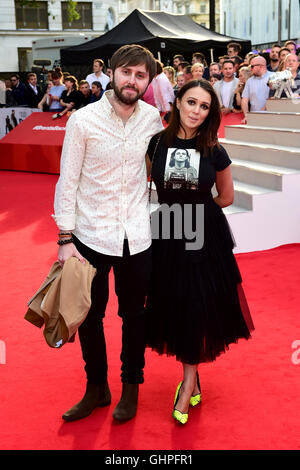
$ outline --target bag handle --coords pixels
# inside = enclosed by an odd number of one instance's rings
[[[152,174],[152,170],[155,159],[155,157],[157,150],[159,142],[160,142],[161,134],[159,134],[155,147],[152,159],[152,164],[150,176],[149,194],[148,198],[149,204],[151,201],[152,183],[153,179]]]

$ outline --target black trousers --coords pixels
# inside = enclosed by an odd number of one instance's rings
[[[109,296],[109,271],[113,268],[115,280],[115,291],[118,298],[118,314],[122,319],[121,381],[128,383],[144,383],[143,369],[145,364],[145,302],[149,284],[151,265],[151,247],[145,251],[130,256],[127,239],[124,240],[123,257],[104,255],[91,249],[74,237],[74,243],[80,254],[90,262],[97,270],[91,289],[91,307],[85,320],[79,328],[79,335],[88,383],[99,384],[106,382],[108,369],[105,338],[103,324],[103,320]]]

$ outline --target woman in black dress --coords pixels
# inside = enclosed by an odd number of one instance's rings
[[[178,384],[174,400],[173,417],[183,425],[187,422],[189,405],[195,406],[202,400],[198,372],[198,364],[212,361],[240,338],[250,339],[250,332],[254,328],[241,284],[241,276],[232,251],[234,244],[230,229],[222,208],[232,204],[234,193],[229,158],[224,148],[218,143],[217,134],[221,119],[220,106],[212,86],[205,80],[191,80],[179,90],[172,111],[168,127],[150,140],[147,155],[148,166],[152,165],[151,176],[156,186],[160,207],[152,216],[152,234],[157,228],[157,219],[170,226],[166,233],[162,228],[153,237],[153,266],[150,289],[147,301],[147,346],[161,354],[173,355],[183,366],[183,381]],[[198,172],[192,183],[169,172],[169,163],[174,149],[186,149],[190,156],[190,163]],[[215,182],[218,196],[213,197],[211,190]],[[176,211],[166,210],[176,206]],[[178,236],[180,225],[182,229]]]
[[[70,75],[64,79],[64,83],[67,89],[63,91],[60,99],[60,103],[63,108],[63,110],[57,113],[52,116],[53,119],[59,118],[68,112],[75,111],[79,106],[80,96],[78,90],[78,82],[75,77]]]

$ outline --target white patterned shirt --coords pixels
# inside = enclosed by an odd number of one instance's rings
[[[147,177],[145,157],[150,138],[164,128],[157,109],[140,100],[136,104],[135,110],[124,126],[123,122],[116,114],[107,97],[113,90],[106,91],[101,100],[81,108],[71,115],[67,123],[61,158],[60,176],[56,186],[53,216],[60,230],[71,230],[80,241],[95,251],[114,256],[122,256],[124,237],[128,239],[130,254],[135,254],[145,250],[151,245],[151,235],[149,213]]]

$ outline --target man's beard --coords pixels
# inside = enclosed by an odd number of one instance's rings
[[[270,61],[273,62],[278,62],[279,60],[279,58],[275,58],[277,57],[273,58],[270,58]]]
[[[129,105],[133,104],[139,100],[142,97],[146,90],[144,90],[141,94],[139,91],[136,87],[127,85],[123,87],[120,89],[118,88],[114,81],[112,81],[112,86],[115,94],[119,101],[125,104]],[[136,95],[134,96],[127,96],[127,97],[122,94],[122,91],[127,88],[128,90],[128,88],[132,89],[136,91]]]

